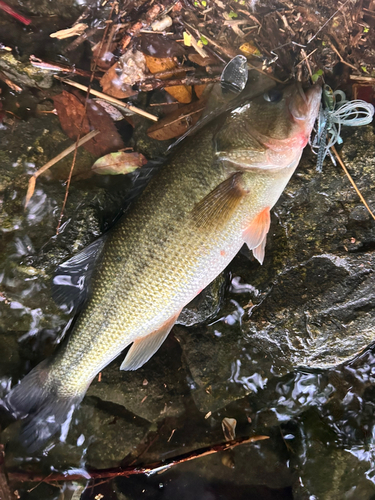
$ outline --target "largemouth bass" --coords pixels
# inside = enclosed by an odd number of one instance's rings
[[[28,416],[22,435],[25,445],[32,451],[38,448],[67,422],[85,394],[93,378],[128,346],[132,344],[121,366],[122,370],[137,370],[156,352],[167,336],[183,308],[227,266],[245,242],[261,264],[264,257],[267,233],[270,225],[270,210],[277,201],[297,166],[310,134],[319,109],[321,89],[315,85],[305,93],[299,84],[293,84],[282,90],[274,89],[205,126],[197,135],[188,138],[169,159],[125,216],[109,233],[104,244],[101,239],[61,266],[66,272],[79,273],[84,268],[93,270],[89,296],[67,343],[53,359],[44,361],[30,372],[7,396],[7,406],[18,416]]]

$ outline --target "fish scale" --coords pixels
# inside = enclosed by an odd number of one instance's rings
[[[55,357],[38,365],[8,395],[7,405],[18,415],[30,415],[23,430],[23,440],[30,450],[36,449],[59,429],[82,399],[93,377],[132,343],[121,369],[133,370],[145,363],[157,350],[168,334],[181,310],[227,266],[245,242],[259,261],[263,261],[265,243],[270,221],[270,209],[275,204],[295,169],[308,139],[317,114],[320,100],[320,89],[314,86],[305,95],[299,85],[292,85],[283,90],[257,99],[212,122],[184,142],[153,179],[126,215],[111,231],[97,260],[88,252],[79,259],[74,257],[64,265],[66,269],[89,268],[93,261],[95,266],[90,286],[91,293],[68,341]]]

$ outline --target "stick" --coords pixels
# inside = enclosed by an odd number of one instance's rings
[[[17,12],[11,7],[3,1],[0,1],[0,10],[2,10],[10,15],[20,22],[26,25],[26,26],[30,24],[31,23],[31,19],[29,19],[21,15]]]
[[[345,5],[350,1],[348,0],[346,0],[332,15],[319,29],[307,42],[308,45],[318,34],[336,15],[341,10],[342,10]]]
[[[153,82],[146,82],[139,85],[139,89],[143,91],[148,91],[166,87],[181,85],[200,85],[208,83],[212,83],[220,81],[221,75],[214,77],[202,77],[204,78],[188,77],[190,76],[184,78],[171,80],[162,80],[164,81],[157,80]]]
[[[284,84],[287,83],[288,80],[284,81],[282,81],[265,72],[253,65],[247,61],[247,65],[252,69],[277,82],[278,83]]]
[[[58,235],[64,214],[65,209],[69,193],[70,185],[72,177],[78,151],[78,143],[81,137],[84,120],[86,116],[89,97],[95,73],[99,56],[100,52],[101,53],[105,38],[108,32],[110,23],[112,22],[111,19],[114,11],[117,5],[118,5],[116,1],[112,2],[109,16],[99,47],[98,53],[94,60],[92,71],[86,93],[84,104],[84,110],[80,122],[78,129],[78,134],[75,145],[72,162],[67,181],[66,186],[64,198],[59,218],[56,229],[56,235]]]
[[[91,94],[101,98],[106,101],[111,102],[119,106],[126,108],[135,113],[143,116],[149,119],[154,121],[158,121],[158,117],[129,104],[100,92],[93,89],[89,89]],[[88,91],[88,87],[68,79],[59,78],[56,74],[55,77],[64,83],[68,84],[74,87],[87,92]]]
[[[48,162],[36,172],[33,175],[29,180],[29,183],[24,206],[26,208],[34,192],[36,183],[36,179],[43,173],[63,158],[75,150],[76,143],[74,143]],[[95,130],[90,132],[83,137],[78,141],[78,147],[82,145],[87,142],[100,133],[101,132],[97,130]]]
[[[374,220],[375,220],[375,215],[374,215],[366,201],[360,192],[353,179],[344,164],[335,147],[331,145],[331,148],[335,155],[340,165],[343,169],[359,197],[362,202]]]
[[[47,476],[43,475],[39,475],[25,472],[19,472],[7,473],[11,481],[39,482],[52,483],[58,481],[78,481],[84,479],[99,479],[106,478],[108,479],[121,476],[127,477],[134,475],[156,473],[182,463],[223,451],[235,448],[237,446],[262,440],[269,439],[269,436],[255,436],[250,438],[244,437],[235,440],[207,447],[192,451],[174,458],[169,459],[142,467],[121,467],[106,469],[101,469],[93,471],[84,471],[81,473],[70,474],[66,473],[52,473]]]
[[[35,67],[52,71],[75,74],[86,77],[91,77],[91,72],[76,68],[56,63],[51,63],[43,61],[32,54],[29,58],[30,63]],[[99,79],[100,77],[96,74],[95,78]]]
[[[348,77],[352,80],[366,82],[371,83],[375,83],[375,78],[373,77],[360,75],[351,75]]]
[[[339,58],[341,63],[342,63],[353,69],[358,72],[361,72],[355,66],[345,61],[339,52],[333,44],[334,43],[329,43],[330,47],[332,48]]]

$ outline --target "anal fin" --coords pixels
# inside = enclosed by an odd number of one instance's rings
[[[166,321],[159,329],[152,332],[146,336],[134,341],[123,362],[120,367],[121,370],[130,371],[134,371],[142,366],[153,356],[163,343],[176,321],[181,311],[177,311],[179,312]]]
[[[252,221],[249,226],[245,229],[243,234],[244,240],[250,250],[253,250],[254,257],[262,264],[264,259],[266,240],[267,234],[269,230],[270,226],[270,211],[269,207],[267,207],[259,213]]]

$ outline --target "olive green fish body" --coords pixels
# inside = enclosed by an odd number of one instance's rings
[[[128,345],[133,344],[120,368],[128,370],[136,369],[147,361],[162,343],[182,309],[226,267],[245,242],[259,261],[263,260],[265,243],[270,221],[270,210],[278,199],[295,169],[309,137],[319,107],[320,91],[314,87],[306,94],[297,86],[290,86],[269,102],[260,98],[233,111],[220,123],[211,123],[185,142],[150,183],[128,213],[110,233],[92,279],[90,296],[67,343],[54,359],[37,367],[9,394],[8,404],[15,412],[31,414],[31,420],[25,427],[24,440],[28,446],[35,449],[61,426],[84,395],[93,378]],[[44,422],[52,417],[52,422],[46,431]]]

